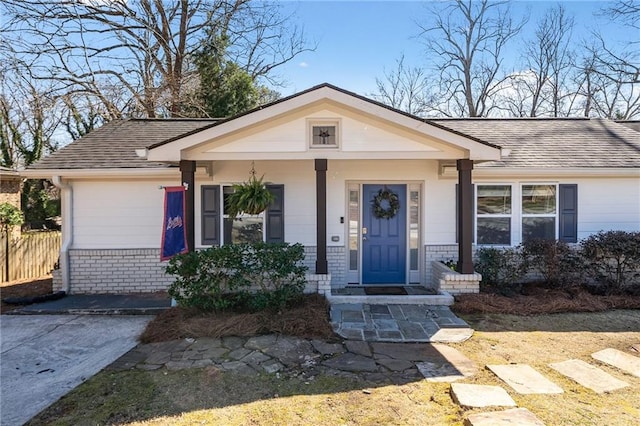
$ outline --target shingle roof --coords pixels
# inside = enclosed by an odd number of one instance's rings
[[[478,164],[477,167],[542,168],[640,168],[640,133],[625,124],[603,119],[553,119],[531,118],[497,119],[483,118],[464,118],[460,119],[434,119],[424,120],[438,126],[510,150],[510,155],[502,160]],[[211,119],[130,119],[111,122],[43,159],[29,168],[36,169],[144,168],[169,167],[165,164],[149,162],[137,156],[135,150],[151,146],[208,128],[219,121]]]
[[[478,164],[478,167],[544,168],[640,168],[640,133],[628,127],[610,120],[602,119],[580,119],[576,118],[562,119],[522,118],[506,119],[466,118],[464,119],[439,119],[429,120],[456,131],[477,137],[511,151],[510,155],[502,160]]]
[[[57,151],[28,168],[35,169],[78,169],[101,168],[146,168],[169,167],[165,164],[149,162],[137,156],[134,150],[145,148],[151,145],[210,125],[217,121],[210,119],[128,119],[110,122]]]

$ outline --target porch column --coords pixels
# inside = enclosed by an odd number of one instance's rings
[[[472,256],[473,202],[472,172],[473,168],[473,160],[465,159],[457,159],[458,181],[459,187],[457,204],[458,208],[458,256],[457,271],[464,274],[472,274],[474,271]]]
[[[195,219],[195,180],[196,162],[188,160],[181,160],[179,166],[181,173],[181,184],[187,184],[188,188],[185,192],[185,227],[187,235],[187,245],[190,252],[195,250],[195,231],[194,227]]]
[[[326,198],[326,183],[327,159],[315,159],[316,183],[316,206],[317,210],[316,214],[317,230],[316,240],[317,244],[317,256],[315,274],[328,274],[327,249],[326,231],[327,227]]]

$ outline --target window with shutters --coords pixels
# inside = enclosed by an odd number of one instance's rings
[[[212,245],[246,243],[263,241],[276,243],[284,242],[284,185],[278,184],[270,184],[266,186],[274,196],[274,200],[266,210],[258,215],[241,215],[233,219],[229,217],[225,207],[226,201],[233,192],[233,185],[208,185],[202,186],[201,195],[202,212],[201,210],[202,245]]]
[[[522,243],[534,239],[557,239],[557,186],[554,184],[526,184],[521,186],[522,230]]]
[[[482,245],[511,245],[512,196],[512,185],[484,184],[478,184],[476,188],[476,243]]]
[[[264,211],[258,215],[253,215],[241,214],[234,218],[229,217],[227,209],[227,201],[229,197],[234,191],[233,186],[223,186],[222,190],[223,204],[223,244],[251,243],[264,241],[265,235],[264,230]]]

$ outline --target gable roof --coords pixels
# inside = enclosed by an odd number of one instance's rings
[[[303,111],[311,112],[315,108],[336,109],[354,112],[362,118],[392,125],[401,130],[411,132],[425,144],[434,143],[446,148],[465,152],[465,158],[483,161],[500,159],[500,147],[487,141],[481,137],[464,134],[451,129],[447,129],[435,123],[393,108],[381,103],[326,83],[325,83],[254,109],[231,118],[225,119],[198,130],[150,145],[148,158],[153,161],[174,162],[181,160],[185,151],[191,151],[186,158],[195,159],[199,149],[214,140],[219,140],[230,135],[259,126],[267,126],[279,119],[289,117]],[[326,151],[329,158],[344,158],[334,152]],[[285,147],[284,154],[300,153],[299,148],[288,152]],[[255,154],[263,154],[260,148],[256,148]],[[313,157],[312,153],[308,152],[305,157]],[[359,151],[366,157],[368,151]],[[226,140],[230,145],[234,141]],[[398,155],[403,151],[397,150]]]
[[[607,119],[581,118],[510,118],[506,119],[480,118],[464,118],[460,119],[436,119],[430,120],[450,129],[474,136],[479,136],[512,152],[500,160],[478,164],[477,168],[494,168],[498,167],[515,168],[640,168],[640,133],[626,126]]]
[[[168,167],[168,164],[150,162],[136,155],[135,150],[145,148],[151,144],[157,143],[207,126],[218,121],[211,119],[128,119],[112,121],[82,137],[29,167],[31,169],[68,169],[133,168],[149,168]]]
[[[147,146],[150,150],[168,144],[177,140],[211,128],[217,126],[230,122],[266,109],[289,101],[323,89],[327,89],[352,98],[414,120],[428,123],[433,126],[443,129],[445,128],[436,122],[432,122],[377,101],[328,83],[323,83],[305,90],[260,106],[231,117],[217,120],[214,122],[201,128],[190,131],[184,134],[175,136]],[[453,129],[446,129],[450,132],[496,149],[501,148],[482,139],[458,132]]]
[[[263,119],[271,114],[280,114],[309,102],[329,97],[380,119],[395,120],[425,132],[424,125],[428,123],[428,131],[452,141],[494,151],[499,148],[510,150],[510,154],[499,160],[477,164],[477,168],[640,168],[640,132],[636,122],[618,122],[602,119],[574,118],[493,118],[423,119],[329,84],[323,84],[227,119],[129,119],[110,122],[29,167],[34,170],[95,169],[154,169],[171,167],[165,162],[153,162],[136,156],[135,149],[151,148],[151,152],[165,150],[174,142],[178,149],[194,140],[201,140],[226,128],[241,128],[254,119]]]

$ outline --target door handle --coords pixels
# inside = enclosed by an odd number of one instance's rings
[[[363,241],[367,241],[369,239],[365,236],[363,236],[362,239]]]

